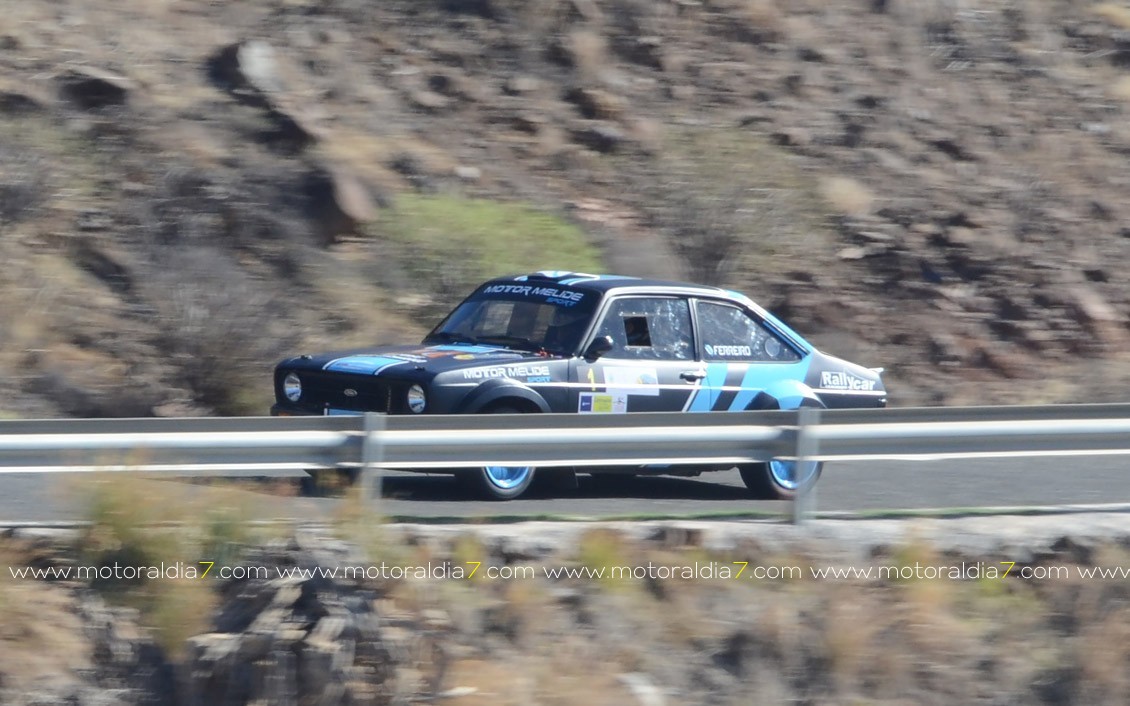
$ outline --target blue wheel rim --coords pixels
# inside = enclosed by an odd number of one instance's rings
[[[488,481],[493,485],[501,489],[508,490],[520,486],[529,476],[533,471],[533,467],[516,467],[494,466],[486,466],[484,468]]]
[[[769,462],[769,470],[774,482],[778,485],[788,490],[795,490],[805,483],[812,482],[820,462],[814,461],[806,461],[799,470],[795,461],[773,460]]]

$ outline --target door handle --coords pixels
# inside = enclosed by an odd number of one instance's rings
[[[696,382],[706,377],[706,371],[699,369],[701,370],[688,370],[680,373],[679,377],[685,381],[690,382]]]

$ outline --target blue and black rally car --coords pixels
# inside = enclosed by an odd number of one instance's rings
[[[615,276],[545,271],[487,281],[453,310],[418,346],[384,347],[360,351],[294,357],[280,362],[275,371],[275,415],[313,415],[382,412],[393,414],[453,414],[565,412],[603,414],[655,411],[707,412],[764,409],[883,407],[887,397],[879,372],[820,352],[778,319],[741,294],[707,286]],[[740,467],[741,477],[756,497],[789,499],[801,483],[817,476],[817,463],[799,470],[794,462],[782,460]],[[483,467],[474,476],[488,496],[505,499],[517,497],[529,487],[536,469],[528,467]],[[682,473],[724,469],[639,468],[640,473]]]

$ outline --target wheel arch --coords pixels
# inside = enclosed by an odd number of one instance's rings
[[[806,407],[824,408],[825,404],[812,388],[802,382],[795,380],[780,380],[771,384],[758,394],[746,409],[765,410],[771,409],[790,410]]]
[[[468,393],[455,409],[455,413],[467,413],[472,414],[488,412],[500,407],[512,406],[524,413],[542,413],[550,411],[549,405],[542,396],[532,389],[511,380],[496,379],[483,382]]]

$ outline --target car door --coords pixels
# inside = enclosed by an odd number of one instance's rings
[[[577,411],[581,413],[615,413],[653,411],[678,411],[684,408],[703,366],[696,362],[689,301],[685,298],[672,296],[621,296],[609,302],[591,337],[609,336],[613,343],[612,349],[595,361],[580,360],[576,367],[573,387]]]
[[[763,406],[767,400],[760,394],[786,380],[804,381],[808,363],[799,352],[747,310],[727,302],[698,299],[694,304],[700,355],[705,367],[705,376],[693,392],[685,407],[685,411],[739,411]]]

